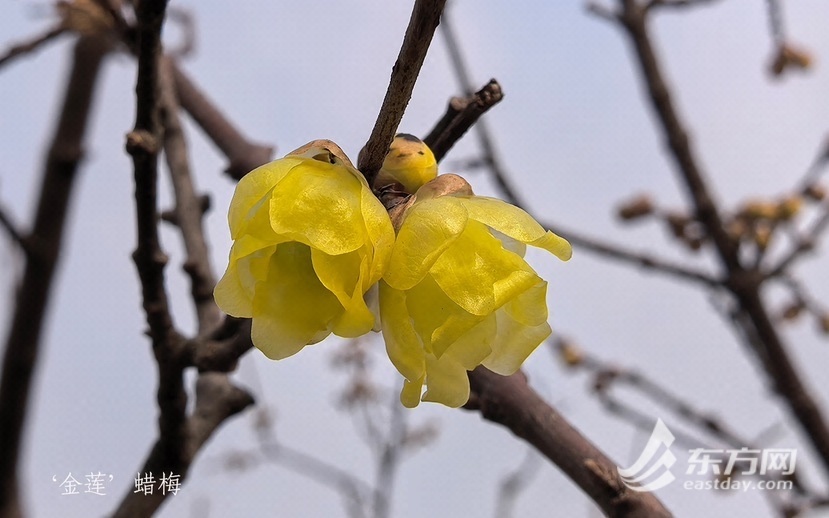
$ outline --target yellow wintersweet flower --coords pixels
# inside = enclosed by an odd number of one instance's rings
[[[572,252],[570,244],[562,238],[544,229],[523,210],[497,199],[474,196],[466,181],[455,175],[443,175],[419,189],[412,202],[393,217],[398,233],[387,271],[380,283],[380,310],[383,334],[390,359],[405,379],[400,401],[407,407],[417,406],[421,399],[458,407],[466,403],[470,392],[467,371],[481,365],[499,374],[508,375],[517,371],[528,356],[552,332],[547,322],[546,283],[523,259],[526,244],[545,249],[563,260],[568,260]],[[421,397],[423,384],[428,389]]]
[[[375,327],[375,316],[367,306],[364,295],[380,278],[387,266],[394,238],[394,231],[387,212],[373,194],[362,174],[357,171],[339,147],[331,141],[314,141],[280,159],[260,167],[243,177],[237,186],[230,206],[228,218],[233,243],[227,271],[214,289],[215,300],[221,309],[232,316],[252,318],[252,341],[268,358],[279,359],[293,355],[308,344],[318,342],[332,333],[345,337],[360,336]]]

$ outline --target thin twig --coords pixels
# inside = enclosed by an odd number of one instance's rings
[[[49,149],[32,231],[25,239],[28,244],[26,263],[6,341],[0,385],[0,462],[0,517],[11,518],[21,515],[17,483],[17,468],[21,446],[21,436],[25,421],[34,373],[40,350],[41,334],[49,305],[55,271],[58,265],[71,197],[76,182],[78,167],[83,155],[83,144],[93,97],[103,59],[111,48],[106,41],[95,37],[80,37],[75,46],[72,65],[56,130]]]
[[[172,81],[162,83],[162,124],[164,128],[164,151],[174,190],[175,204],[174,212],[177,225],[181,232],[186,253],[184,269],[191,279],[191,293],[197,316],[199,333],[203,333],[215,327],[221,318],[221,314],[213,299],[213,289],[216,282],[209,260],[208,249],[203,229],[203,201],[196,193],[187,154],[187,148],[179,116],[179,106]],[[171,61],[165,59],[161,61],[166,73],[161,77],[172,78]]]
[[[829,227],[829,200],[821,204],[820,208],[822,212],[817,218],[808,230],[807,230],[800,236],[786,255],[779,261],[777,265],[773,266],[766,275],[766,278],[773,278],[783,275],[788,272],[793,264],[800,259],[813,250],[819,238]]]
[[[26,239],[18,229],[16,224],[11,219],[4,209],[0,207],[0,225],[6,232],[9,236],[23,251],[27,251],[28,246],[26,242]]]
[[[506,377],[493,373],[481,366],[469,373],[472,394],[466,408],[479,411],[484,418],[503,425],[532,445],[555,464],[592,499],[607,516],[652,518],[672,515],[652,493],[633,491],[626,487],[621,480],[617,471],[617,464],[607,457],[540,397],[527,383],[526,376],[521,372]]]
[[[548,222],[542,222],[543,226],[552,230],[566,239],[577,248],[581,248],[597,254],[640,266],[644,268],[695,282],[700,282],[710,287],[719,287],[719,281],[707,273],[696,270],[645,254],[634,252],[600,240],[581,235],[573,231],[563,229],[559,226]],[[509,176],[496,152],[494,142],[483,119],[475,125],[483,155],[482,161],[487,164],[490,172],[499,186],[505,200],[529,211],[526,205],[509,180]],[[460,45],[451,27],[448,15],[444,15],[442,29],[458,80],[463,91],[469,91],[472,87],[468,82],[469,75]],[[439,135],[444,135],[444,121],[451,110],[451,104],[447,113],[426,138],[426,142],[439,141]],[[440,147],[435,157],[442,158],[443,151]],[[487,89],[484,87],[476,96]],[[470,124],[476,120],[469,120]]]
[[[528,449],[522,462],[510,473],[501,479],[498,488],[495,507],[495,511],[493,515],[497,518],[510,518],[513,514],[513,508],[518,497],[528,486],[533,480],[542,464],[542,460],[538,453],[532,449]]]
[[[650,0],[646,5],[646,9],[665,8],[682,8],[693,7],[713,3],[720,0]]]
[[[0,69],[15,59],[21,57],[37,50],[46,43],[56,38],[68,30],[63,23],[59,23],[27,41],[12,45],[3,55],[0,55]]]
[[[478,91],[464,98],[456,97],[450,99],[445,113],[428,135],[424,138],[424,142],[431,148],[435,155],[436,159],[440,162],[459,139],[479,120],[481,116],[503,99],[503,93],[499,83],[494,79],[492,79]]]
[[[389,85],[374,127],[359,159],[358,167],[371,185],[384,160],[412,94],[413,89],[447,0],[416,0],[398,57],[392,71]]]

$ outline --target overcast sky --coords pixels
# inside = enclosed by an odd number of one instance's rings
[[[123,150],[124,136],[133,126],[135,66],[132,58],[119,53],[106,63],[53,302],[26,432],[23,472],[25,506],[35,516],[98,516],[111,511],[131,485],[156,434],[155,374],[131,253],[135,245],[131,162]],[[684,195],[662,147],[622,32],[585,12],[583,2],[490,2],[457,0],[450,11],[477,86],[497,77],[507,96],[487,117],[500,153],[530,211],[578,231],[678,259],[684,255],[655,222],[623,227],[613,218],[613,206],[633,194],[647,191],[664,207],[683,207]],[[335,140],[355,160],[373,125],[409,17],[412,1],[221,2],[170,2],[194,16],[198,46],[182,66],[251,138],[278,146],[278,157],[312,139]],[[794,186],[827,136],[829,76],[829,3],[818,0],[785,1],[784,20],[791,40],[814,54],[814,69],[772,81],[766,71],[773,51],[764,1],[730,0],[693,10],[657,15],[654,28],[660,56],[717,198],[732,206],[749,196],[774,196]],[[636,368],[724,419],[748,438],[790,417],[772,398],[755,360],[747,356],[702,290],[617,265],[578,249],[566,265],[542,253],[529,253],[531,263],[549,282],[550,324],[599,357]],[[441,434],[428,449],[415,453],[402,465],[393,500],[393,516],[491,516],[498,480],[520,464],[528,448],[507,431],[482,421],[478,414],[423,403],[407,414],[412,423],[435,422]],[[255,349],[244,357],[236,378],[276,411],[276,434],[286,443],[369,479],[371,456],[356,435],[350,416],[332,406],[347,379],[329,366],[340,341],[332,338],[282,362],[270,362]],[[344,516],[338,494],[273,464],[244,471],[225,470],[221,458],[235,449],[255,448],[251,412],[227,422],[195,462],[186,486],[162,508],[161,516]],[[44,155],[61,96],[71,48],[68,37],[0,72],[0,203],[20,222],[30,221]],[[525,365],[535,387],[594,442],[624,467],[633,463],[648,436],[606,413],[588,393],[587,379],[564,370],[544,348]],[[188,120],[191,159],[199,188],[212,196],[214,209],[206,219],[214,269],[222,273],[230,243],[225,216],[234,184],[220,173],[226,162]],[[448,98],[458,93],[442,36],[436,37],[400,129],[423,136],[443,113]],[[547,461],[517,504],[515,516],[596,516],[591,502]],[[688,491],[675,484],[656,493],[680,516],[754,516],[768,514],[762,494],[727,495]],[[809,321],[789,327],[785,334],[800,368],[829,413],[829,388],[825,381],[829,349]],[[0,24],[3,45],[26,38],[49,25],[44,2],[19,1],[5,8]],[[162,245],[170,254],[169,287],[178,324],[189,333],[194,325],[178,235],[165,228]],[[0,242],[0,310],[4,332],[21,263],[9,241]],[[96,471],[114,475],[105,495],[61,496],[60,482],[71,472],[77,478]],[[825,255],[798,268],[815,296],[829,302]],[[786,427],[770,446],[802,449],[798,473],[814,476],[807,447],[797,433]],[[395,391],[401,382],[376,341],[376,377]],[[450,172],[477,151],[469,137],[446,158],[441,171]],[[467,175],[478,194],[499,194],[481,172]],[[673,417],[643,405],[674,429],[684,429]],[[162,209],[171,206],[169,182],[163,179]],[[174,46],[182,33],[169,24],[166,40]],[[683,467],[688,448],[674,448]],[[701,256],[690,260],[705,268],[712,264]]]

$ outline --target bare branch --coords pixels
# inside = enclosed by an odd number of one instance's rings
[[[0,207],[0,225],[6,232],[9,236],[23,251],[27,251],[28,247],[26,240],[22,233],[18,230],[17,226],[2,207]]]
[[[15,59],[23,56],[37,50],[46,43],[55,39],[68,30],[63,23],[59,23],[44,32],[26,41],[12,45],[7,51],[0,56],[0,69]]]
[[[496,499],[495,513],[492,515],[498,518],[510,518],[513,514],[513,508],[518,497],[527,487],[532,481],[542,464],[542,460],[538,453],[532,449],[528,449],[527,453],[519,466],[513,471],[501,479],[498,489],[498,495]]]
[[[695,209],[697,218],[704,227],[716,250],[724,269],[728,274],[726,285],[734,296],[742,311],[748,318],[740,320],[741,325],[750,327],[743,334],[756,336],[762,349],[759,353],[777,392],[784,400],[804,430],[821,459],[825,470],[829,471],[829,428],[818,404],[793,364],[786,347],[779,335],[760,296],[760,286],[765,277],[755,270],[745,268],[740,260],[737,241],[728,234],[715,204],[683,123],[674,107],[669,88],[663,77],[648,30],[646,11],[637,0],[619,0],[623,10],[619,20],[630,40],[653,108],[656,114],[677,169]]]
[[[820,205],[821,213],[811,226],[803,235],[799,237],[787,254],[781,259],[777,265],[773,266],[767,274],[767,278],[773,278],[785,274],[795,262],[813,250],[819,238],[829,227],[829,200]]]
[[[555,464],[592,499],[596,502],[606,515],[620,517],[666,517],[672,515],[652,493],[632,491],[623,484],[618,474],[616,464],[608,458],[541,398],[527,383],[526,377],[521,371],[508,377],[497,375],[481,366],[469,373],[472,394],[466,408],[479,411],[484,418],[502,425],[532,445]]]
[[[653,256],[647,252],[641,253],[613,244],[565,229],[555,224],[541,221],[542,225],[568,240],[574,247],[583,249],[599,255],[632,265],[641,267],[644,271],[665,274],[683,280],[698,283],[710,288],[717,288],[722,287],[722,281],[716,278],[707,272],[676,263]]]
[[[187,342],[191,363],[201,371],[210,371],[229,372],[235,369],[238,359],[246,352],[253,347],[251,340],[251,319],[235,319],[228,317],[226,321],[236,322],[240,324],[231,332],[225,336],[203,338],[199,337]]]
[[[441,161],[458,140],[474,125],[483,114],[504,98],[500,85],[495,79],[492,79],[478,91],[464,98],[456,97],[450,99],[445,113],[428,135],[424,138],[424,142],[432,149],[437,160]]]
[[[28,248],[25,268],[6,341],[0,385],[0,460],[0,472],[3,482],[0,486],[0,516],[12,518],[21,515],[17,483],[17,466],[19,458],[21,435],[25,420],[33,376],[39,354],[41,333],[49,304],[54,275],[59,261],[69,205],[76,181],[78,167],[83,155],[82,147],[97,80],[103,59],[110,49],[108,42],[94,37],[81,37],[75,45],[73,60],[58,124],[48,153],[32,233],[26,237]]]
[[[371,185],[384,160],[412,94],[413,89],[447,0],[416,0],[399,55],[392,71],[389,85],[373,130],[358,161],[358,167]]]
[[[693,7],[713,3],[720,0],[650,0],[646,5],[646,9],[665,8],[682,8]]]
[[[165,155],[172,181],[176,203],[174,211],[177,226],[181,231],[186,253],[184,269],[191,279],[191,292],[197,315],[199,333],[203,333],[214,327],[221,320],[221,314],[213,299],[213,289],[216,282],[209,260],[209,255],[202,224],[204,211],[202,199],[197,195],[191,174],[186,144],[179,116],[179,106],[172,80],[172,64],[167,58],[161,62],[166,72],[161,76],[168,80],[162,82],[162,122],[164,129],[164,145]]]
[[[273,147],[252,142],[245,138],[242,134],[221,112],[190,79],[177,64],[173,62],[172,71],[179,101],[183,107],[216,145],[228,158],[229,164],[225,171],[229,176],[237,180],[253,169],[270,161],[274,151]]]
[[[569,240],[573,245],[598,254],[686,280],[702,283],[709,287],[719,287],[719,281],[707,273],[699,271],[645,254],[635,252],[567,230],[549,222],[541,223],[546,227]],[[497,154],[493,140],[484,121],[480,119],[475,126],[483,156],[483,160],[499,187],[505,200],[513,204],[531,212],[509,180],[509,175]],[[445,14],[442,27],[457,78],[463,91],[471,91],[468,72],[459,43],[451,27],[448,15]],[[450,124],[443,122],[449,117],[454,99],[450,103],[450,108],[426,139],[427,143],[438,142],[447,131],[444,127]],[[445,151],[441,146],[435,153],[439,160]],[[477,120],[471,119],[465,122],[472,124]],[[454,143],[447,135],[449,146]],[[488,88],[484,87],[473,98]]]

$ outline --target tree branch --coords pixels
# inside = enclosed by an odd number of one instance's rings
[[[608,458],[530,388],[522,371],[506,378],[480,367],[469,373],[472,394],[466,408],[479,411],[484,418],[509,428],[514,434],[530,443],[555,464],[593,500],[607,516],[633,518],[667,517],[672,515],[652,493],[632,491],[625,486],[618,475],[616,464]]]
[[[61,22],[46,30],[45,32],[34,37],[29,40],[13,45],[2,55],[0,55],[0,68],[1,68],[17,58],[38,50],[44,44],[58,37],[67,31],[67,27]]]
[[[815,399],[802,380],[802,375],[796,370],[785,346],[769,316],[760,294],[760,288],[765,276],[752,269],[747,269],[741,264],[738,252],[738,242],[728,235],[691,146],[685,127],[674,107],[668,87],[663,77],[647,27],[646,9],[636,0],[620,0],[622,10],[618,20],[629,37],[652,105],[662,129],[674,162],[696,211],[696,218],[702,224],[713,243],[727,276],[726,285],[747,317],[738,321],[744,326],[751,326],[743,333],[757,336],[763,349],[759,354],[765,358],[764,365],[777,393],[782,397],[808,437],[821,460],[825,470],[829,473],[829,428]]]
[[[54,274],[58,265],[69,205],[76,181],[77,172],[83,153],[82,147],[101,64],[110,47],[106,41],[95,37],[81,37],[75,45],[72,66],[57,127],[48,153],[32,233],[25,238],[28,243],[25,270],[17,292],[17,297],[6,342],[0,385],[0,462],[0,517],[11,518],[21,515],[18,491],[17,466],[19,459],[21,437],[34,373],[39,354],[41,333],[49,304]]]
[[[437,160],[441,161],[458,140],[475,124],[482,115],[503,99],[503,93],[499,83],[494,79],[492,79],[478,91],[464,98],[454,97],[449,101],[446,112],[426,137],[424,141],[433,151]]]
[[[434,34],[445,6],[446,0],[416,0],[399,55],[392,71],[389,85],[373,130],[358,159],[358,167],[371,185],[384,160],[404,113]]]
[[[176,224],[180,229],[186,254],[184,269],[191,279],[191,293],[197,316],[199,333],[203,333],[212,328],[221,320],[221,314],[213,299],[213,289],[216,283],[210,263],[208,249],[202,225],[204,212],[202,200],[196,193],[187,154],[187,147],[179,116],[179,105],[172,79],[172,61],[163,58],[162,63],[164,70],[161,92],[162,106],[162,123],[164,130],[164,144],[165,156],[170,173],[176,201],[174,211]]]

